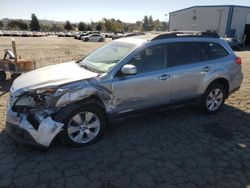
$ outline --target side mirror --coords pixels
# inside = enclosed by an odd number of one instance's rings
[[[136,66],[135,66],[131,64],[126,64],[128,65],[124,65],[121,70],[122,74],[127,75],[133,75],[137,74],[137,70]]]

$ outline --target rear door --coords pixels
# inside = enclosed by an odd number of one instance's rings
[[[91,36],[90,34],[89,40],[95,42],[97,37],[95,36],[97,35],[93,34]]]
[[[209,61],[207,55],[206,51],[202,43],[198,42],[178,42],[174,43],[171,43],[167,46],[171,55],[170,59],[172,70],[171,72],[172,76],[172,100],[175,102],[201,96],[201,86],[203,82],[207,75],[214,71],[215,65],[214,61]]]

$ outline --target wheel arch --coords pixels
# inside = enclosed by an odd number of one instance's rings
[[[92,104],[96,105],[102,109],[105,113],[106,115],[106,109],[104,103],[97,95],[94,94],[89,96],[85,98],[84,98],[79,101],[76,102],[78,102],[82,105],[88,104]]]
[[[212,85],[216,83],[218,83],[225,87],[226,93],[226,98],[228,98],[229,94],[230,84],[229,86],[229,81],[226,79],[222,77],[218,78],[216,78],[216,79],[209,83],[206,89],[210,87]]]
[[[90,104],[98,106],[103,112],[107,117],[107,114],[105,106],[103,102],[99,97],[95,95],[90,95],[92,96],[89,96],[80,100],[76,101],[72,103],[68,104],[60,109],[52,116],[53,118],[54,119],[60,122],[62,122],[63,117],[62,114],[66,114],[70,113],[76,109],[79,108],[84,105],[88,105]]]

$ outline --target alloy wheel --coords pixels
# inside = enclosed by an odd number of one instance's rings
[[[224,95],[222,90],[220,88],[216,88],[212,90],[209,94],[207,98],[206,104],[208,109],[211,111],[215,111],[220,108],[221,104],[222,106],[224,96],[222,95]]]
[[[68,136],[69,136],[72,141],[78,143],[82,144],[83,143],[87,143],[93,140],[97,135],[100,130],[100,120],[97,115],[91,112],[84,111],[77,114],[73,117],[71,119],[69,122],[67,129]]]

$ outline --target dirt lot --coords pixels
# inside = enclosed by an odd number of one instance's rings
[[[243,60],[244,81],[240,90],[228,99],[225,106],[220,113],[210,116],[200,113],[197,108],[185,107],[165,112],[150,112],[141,117],[127,119],[121,122],[113,124],[100,142],[89,147],[73,149],[64,148],[56,141],[47,152],[37,151],[17,143],[8,136],[4,130],[4,123],[6,103],[8,96],[8,90],[12,81],[0,82],[0,187],[113,187],[192,187],[226,187],[241,188],[250,186],[250,50],[237,53]],[[80,58],[104,43],[85,43],[69,38],[45,37],[47,38],[16,38],[18,49],[18,54],[27,59],[34,59],[39,67]],[[0,51],[10,47],[11,38],[0,38]],[[220,126],[225,127],[227,131],[221,131]],[[220,133],[221,138],[216,137],[216,133]]]
[[[76,40],[72,38],[56,37],[26,38],[20,37],[16,37],[15,39],[17,47],[18,56],[21,56],[22,58],[35,60],[38,67],[41,67],[53,64],[60,63],[73,60],[76,60],[85,56],[95,49],[107,43],[110,39],[103,43],[92,43],[94,42],[85,43],[79,40]],[[11,43],[12,37],[0,37],[0,52],[1,58],[4,49],[11,48]]]

